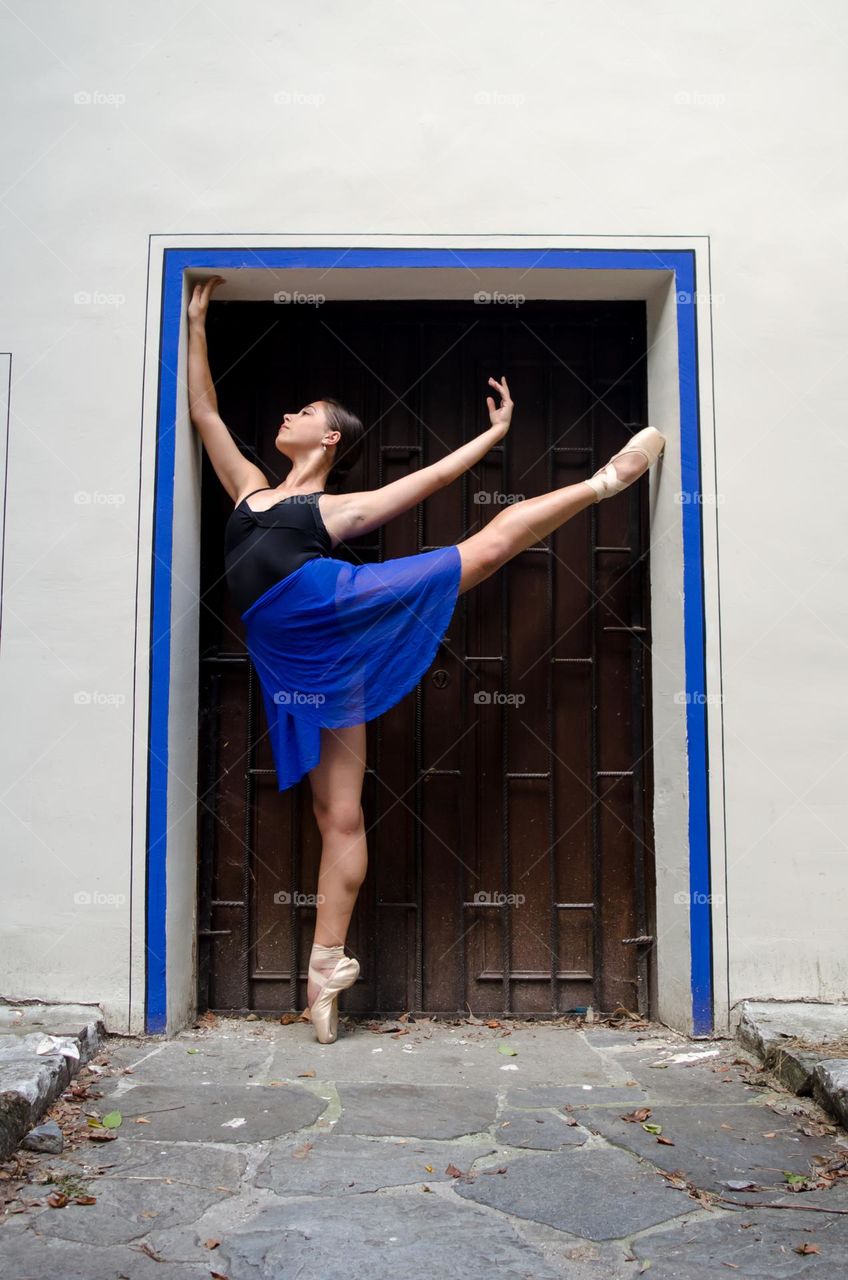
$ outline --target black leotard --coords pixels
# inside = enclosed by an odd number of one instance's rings
[[[225,569],[228,585],[240,615],[244,613],[264,592],[310,559],[330,554],[331,540],[320,512],[318,498],[323,491],[307,494],[289,495],[262,512],[247,507],[247,498],[263,490],[259,489],[247,495],[234,509],[226,522],[224,544]]]

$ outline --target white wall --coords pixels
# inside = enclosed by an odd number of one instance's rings
[[[710,236],[710,379],[701,367],[707,462],[715,460],[718,503],[707,515],[710,592],[710,671],[722,673],[724,706],[711,708],[711,751],[725,769],[711,781],[714,848],[726,851],[727,953],[718,928],[717,972],[730,1008],[741,998],[844,998],[848,984],[844,931],[848,692],[844,681],[848,567],[840,514],[845,470],[845,180],[844,164],[846,12],[841,4],[715,3],[705,8],[650,2],[395,5],[191,4],[61,6],[56,1],[0,10],[8,127],[3,141],[1,350],[13,353],[0,663],[0,840],[5,878],[0,913],[0,994],[102,1002],[113,1029],[131,1026],[130,964],[138,1007],[144,849],[139,846],[141,698],[135,685],[137,612],[149,589],[150,441],[141,441],[142,404],[148,295],[148,236],[248,233],[321,235],[343,246],[348,233],[390,245],[396,236],[511,236],[643,237]],[[169,900],[171,929],[191,907],[185,865],[180,894]],[[193,660],[190,637],[179,641],[185,671]],[[80,908],[75,893],[111,898]],[[191,780],[191,743],[181,766]]]

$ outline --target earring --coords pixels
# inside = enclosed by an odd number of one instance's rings
[[[322,444],[322,448],[325,453],[327,448],[326,444]]]

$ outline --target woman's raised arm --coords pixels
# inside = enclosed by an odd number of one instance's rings
[[[491,395],[487,397],[491,425],[489,429],[436,462],[376,489],[339,495],[339,506],[351,531],[346,537],[357,537],[369,532],[419,503],[436,491],[451,483],[487,454],[508,433],[513,406],[505,377],[499,383],[491,377],[488,382],[498,390],[502,398],[497,408]]]
[[[218,413],[217,398],[209,366],[205,325],[209,299],[212,291],[224,278],[214,275],[203,283],[195,285],[188,310],[189,326],[188,359],[188,392],[191,419],[199,433],[215,472],[235,504],[242,494],[267,485],[267,478],[261,470],[247,459],[235,443],[229,430]]]

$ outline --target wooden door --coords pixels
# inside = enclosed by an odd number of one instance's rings
[[[645,479],[625,494],[587,510],[460,598],[447,636],[423,681],[402,702],[368,726],[368,765],[363,794],[370,864],[351,925],[347,948],[361,960],[361,979],[342,999],[350,1011],[547,1015],[581,1008],[650,1010],[651,884],[648,566]],[[210,357],[222,414],[242,447],[277,484],[288,465],[272,448],[281,414],[323,396],[334,396],[358,412],[368,428],[364,458],[346,487],[371,488],[437,459],[487,427],[487,378],[507,374],[516,405],[511,432],[473,471],[411,512],[334,554],[360,563],[459,542],[480,528],[508,502],[578,481],[593,473],[646,419],[646,329],[643,303],[527,303],[517,308],[457,303],[214,304],[209,319]],[[200,1008],[281,1011],[303,1009],[320,846],[307,779],[289,792],[278,793],[258,684],[244,647],[243,629],[223,580],[222,530],[232,504],[204,458],[199,780]]]

